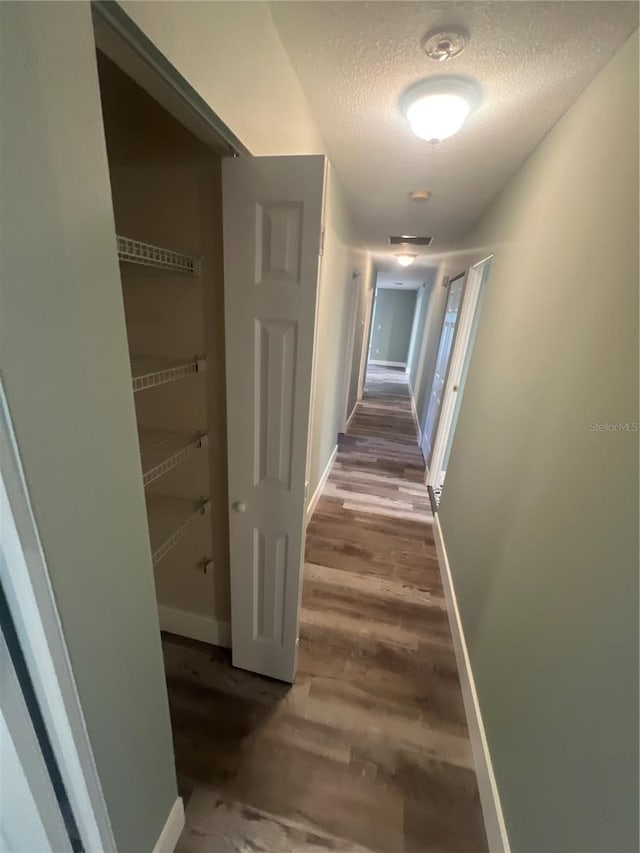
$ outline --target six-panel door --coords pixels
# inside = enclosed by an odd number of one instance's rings
[[[233,665],[290,682],[295,678],[304,541],[305,484],[322,217],[325,159],[321,156],[260,157],[223,160],[223,209],[227,407],[229,475],[232,656]]]

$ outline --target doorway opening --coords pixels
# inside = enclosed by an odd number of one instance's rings
[[[439,507],[467,375],[473,350],[476,332],[493,256],[490,256],[471,267],[467,276],[459,276],[451,282],[445,313],[432,389],[427,406],[427,419],[422,447],[427,465],[427,482],[435,507]]]

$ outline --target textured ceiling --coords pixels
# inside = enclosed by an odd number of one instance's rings
[[[417,266],[434,261],[434,256],[452,246],[471,227],[503,185],[638,24],[638,6],[631,2],[553,2],[481,2],[271,2],[273,20],[305,91],[334,166],[346,190],[348,202],[358,228],[378,261],[392,262],[390,234],[421,234],[435,237],[431,249],[411,249],[421,255]],[[483,102],[458,135],[433,147],[412,134],[397,104],[405,87],[431,74],[461,74],[476,78],[483,90]],[[430,29],[444,24],[464,26],[471,35],[464,54],[442,65],[432,61],[421,51],[421,38]],[[433,197],[427,202],[410,201],[408,192],[420,188],[430,189]]]

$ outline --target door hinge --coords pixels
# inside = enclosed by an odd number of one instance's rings
[[[323,256],[324,252],[325,232],[325,227],[323,226],[321,230],[320,240],[319,255],[319,256]]]

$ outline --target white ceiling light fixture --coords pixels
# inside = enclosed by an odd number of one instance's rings
[[[417,257],[417,254],[409,253],[397,253],[395,256],[397,261],[399,265],[405,267],[409,266],[414,263]]]
[[[433,143],[439,142],[452,136],[460,130],[467,119],[480,103],[480,89],[474,82],[466,78],[450,76],[437,76],[421,81],[406,91],[401,99],[401,107],[414,133],[420,138]]]

